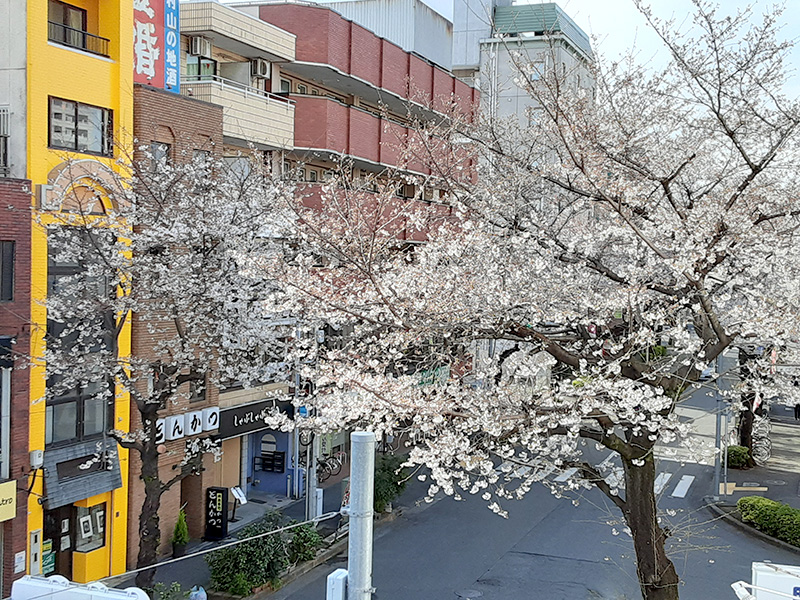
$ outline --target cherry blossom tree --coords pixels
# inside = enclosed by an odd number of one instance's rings
[[[159,419],[179,404],[233,382],[249,384],[286,378],[275,355],[276,339],[286,334],[272,325],[273,315],[263,314],[256,300],[269,293],[269,282],[246,275],[237,257],[254,252],[268,256],[280,231],[286,228],[286,198],[292,191],[278,179],[258,170],[257,161],[241,160],[234,169],[205,156],[168,164],[147,155],[125,162],[121,172],[113,172],[100,164],[68,163],[55,193],[63,211],[42,213],[39,223],[48,230],[51,282],[47,300],[48,330],[46,356],[49,399],[76,389],[107,406],[124,394],[135,408],[131,431],[116,430],[114,423],[105,422],[104,434],[139,456],[142,471],[130,475],[143,481],[144,497],[138,528],[140,539],[137,567],[147,566],[156,562],[160,544],[160,505],[162,495],[174,485],[202,468],[203,454],[222,452],[208,437],[197,436],[178,442],[165,442],[158,430]],[[163,453],[181,454],[172,472],[159,467]],[[154,569],[139,573],[136,585],[152,588]],[[117,350],[132,328],[132,353]]]
[[[663,42],[671,60],[664,68],[639,66],[635,59],[591,64],[594,91],[579,91],[559,68],[531,77],[524,57],[518,57],[519,80],[537,106],[529,127],[501,119],[449,120],[421,126],[411,143],[417,161],[427,159],[433,175],[409,180],[418,184],[416,198],[398,199],[391,178],[363,188],[351,180],[328,183],[312,209],[302,200],[296,207],[295,251],[287,262],[252,259],[283,286],[266,300],[271,310],[303,314],[307,323],[327,324],[328,340],[302,357],[315,363],[306,373],[314,382],[317,427],[367,426],[386,433],[411,428],[423,440],[410,451],[408,462],[430,467],[430,494],[479,494],[497,514],[541,481],[558,494],[596,486],[618,508],[631,535],[642,596],[647,600],[677,599],[679,577],[667,554],[669,529],[660,518],[655,491],[655,444],[692,441],[675,410],[694,388],[702,371],[727,348],[740,343],[788,344],[797,337],[800,261],[798,238],[798,105],[783,96],[789,43],[777,40],[781,12],[772,12],[758,22],[749,11],[722,17],[712,5],[696,0],[693,23],[685,30],[658,19],[639,0],[634,2]],[[544,479],[553,468],[575,468],[574,476],[562,485]],[[606,472],[597,462],[608,450],[618,459],[619,472]],[[444,190],[438,202],[425,201],[426,186]]]

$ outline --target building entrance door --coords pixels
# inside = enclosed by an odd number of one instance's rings
[[[74,523],[72,505],[44,511],[44,530],[41,555],[42,565],[42,574],[46,576],[54,574],[62,575],[72,580],[72,553],[74,546]]]

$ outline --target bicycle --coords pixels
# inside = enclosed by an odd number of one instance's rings
[[[771,457],[772,444],[769,435],[771,431],[771,423],[768,417],[756,417],[753,424],[752,435],[752,456],[757,465],[764,466]]]
[[[338,475],[341,472],[342,466],[341,462],[334,457],[320,457],[317,462],[317,478],[319,483],[322,483],[332,476]]]

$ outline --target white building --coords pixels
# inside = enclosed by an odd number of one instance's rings
[[[590,39],[556,3],[545,3],[512,6],[510,0],[454,0],[453,71],[455,75],[470,82],[475,82],[481,93],[481,106],[483,111],[499,118],[517,115],[522,125],[526,125],[535,117],[536,105],[523,86],[519,86],[520,65],[527,65],[525,76],[535,78],[554,69],[571,85],[577,88],[590,89],[593,85],[588,66],[593,60]]]

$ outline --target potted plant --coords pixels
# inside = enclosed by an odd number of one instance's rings
[[[175,558],[184,556],[189,538],[188,527],[186,521],[186,512],[181,508],[179,512],[178,520],[175,525],[172,538],[173,556]]]

